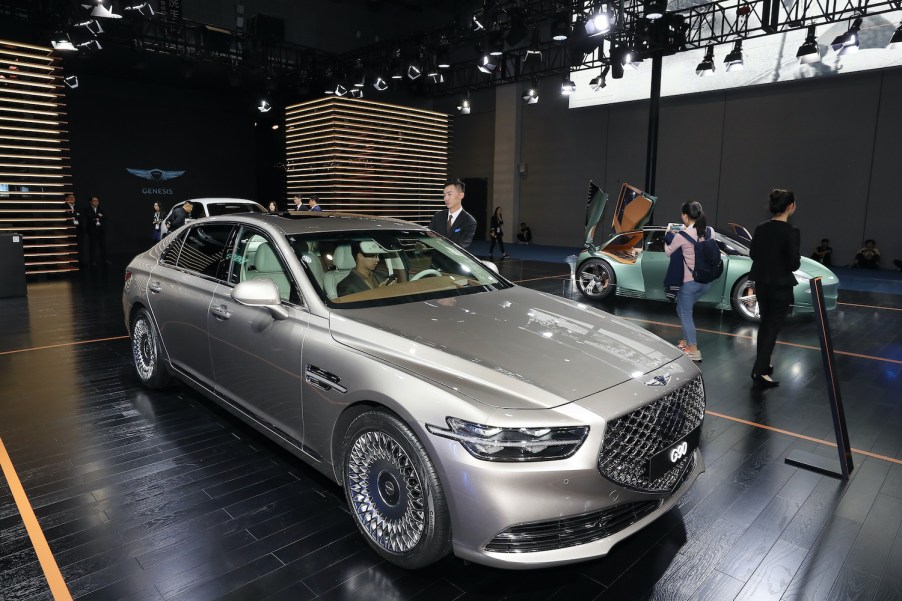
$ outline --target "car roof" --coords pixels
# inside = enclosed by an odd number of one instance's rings
[[[391,230],[429,230],[424,226],[398,219],[377,217],[355,214],[324,211],[320,212],[310,211],[299,212],[291,211],[278,214],[238,213],[208,218],[211,221],[221,221],[225,220],[246,223],[264,223],[279,228],[289,235],[341,231],[372,230],[376,229]]]
[[[220,197],[204,197],[200,198],[195,198],[187,199],[175,204],[184,204],[184,202],[190,202],[193,204],[228,203],[251,204],[260,204],[255,201],[247,199]]]

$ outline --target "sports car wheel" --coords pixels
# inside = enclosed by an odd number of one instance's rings
[[[161,344],[157,330],[148,312],[144,309],[139,309],[132,322],[131,333],[131,341],[132,353],[138,376],[142,383],[149,388],[163,388],[169,381],[169,375],[162,361]]]
[[[450,550],[450,521],[447,506],[436,471],[423,446],[410,429],[395,416],[378,410],[360,414],[349,426],[343,445],[343,483],[348,503],[357,525],[372,548],[385,559],[403,568],[414,569],[427,566],[445,556]]]
[[[587,260],[580,265],[577,271],[577,285],[581,293],[589,298],[601,300],[606,298],[613,294],[616,288],[616,277],[610,264],[603,260],[594,258]]]
[[[731,303],[733,310],[745,319],[754,322],[760,322],[760,317],[754,282],[750,280],[748,274],[739,278],[733,288],[731,294]]]

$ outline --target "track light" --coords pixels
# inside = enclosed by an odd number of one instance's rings
[[[488,74],[492,74],[497,67],[497,59],[488,53],[484,53],[481,58],[476,67],[482,72]]]
[[[553,18],[551,29],[551,34],[554,41],[562,42],[567,40],[571,31],[571,24],[572,18],[570,14],[566,12],[558,12]]]
[[[859,17],[854,20],[852,25],[848,31],[836,37],[833,41],[831,45],[834,51],[841,56],[857,52],[859,48],[859,38],[858,33],[863,20]]]
[[[78,47],[87,50],[91,50],[98,51],[102,49],[102,46],[97,39],[91,39],[84,42],[77,44]]]
[[[438,49],[436,53],[436,62],[437,66],[441,69],[445,69],[450,68],[450,53],[449,48],[447,44],[442,44]]]
[[[742,40],[736,40],[733,50],[729,52],[724,60],[727,72],[738,71],[743,70],[744,66],[742,51]]]
[[[561,94],[567,96],[573,94],[576,90],[576,86],[574,82],[570,79],[569,75],[564,75],[561,86]]]
[[[533,32],[532,40],[523,57],[523,61],[526,66],[530,66],[534,69],[541,65],[543,58],[542,52],[539,43],[539,33],[537,27]]]
[[[526,104],[530,105],[538,103],[539,97],[538,80],[533,80],[531,84],[523,94],[522,98]]]
[[[333,93],[337,96],[342,97],[348,94],[348,90],[342,83],[338,83],[335,88]]]
[[[147,2],[142,3],[124,7],[124,11],[135,11],[139,14],[145,17],[151,17],[155,15],[155,13],[151,5]]]
[[[70,89],[74,89],[78,88],[79,84],[78,77],[75,75],[66,76],[63,80],[65,85]]]
[[[902,49],[902,23],[899,24],[901,25],[897,28],[892,37],[890,43],[888,47],[891,49]]]
[[[799,48],[796,56],[799,60],[800,64],[810,64],[820,62],[821,60],[820,50],[816,40],[816,26],[812,25],[808,27],[807,39]]]
[[[484,18],[484,11],[478,10],[473,13],[472,19],[473,31],[480,31],[486,29],[483,22]]]
[[[257,106],[257,110],[262,113],[265,113],[270,111],[272,107],[270,103],[266,99],[262,99]]]
[[[713,45],[707,45],[706,53],[703,59],[698,65],[696,69],[696,74],[701,77],[713,76],[715,72]]]
[[[51,44],[54,50],[65,52],[77,51],[76,47],[70,39],[68,35],[60,32],[58,32],[53,37]]]
[[[469,91],[466,97],[462,98],[457,108],[462,115],[469,115],[471,112],[471,104],[469,95]]]
[[[102,0],[94,0],[95,4],[90,13],[92,17],[109,18],[114,19],[118,19],[123,17],[121,15],[117,15],[113,13],[111,8],[107,9],[104,5]]]
[[[408,67],[407,73],[407,77],[412,80],[415,80],[421,76],[422,72],[418,65],[412,64]]]
[[[76,24],[75,27],[80,27],[84,29],[92,36],[96,37],[104,32],[100,22],[95,19],[91,19]]]
[[[354,98],[363,98],[364,94],[364,93],[362,88],[355,87],[350,90],[350,96]]]
[[[614,13],[610,9],[607,4],[602,4],[589,18],[585,23],[585,28],[587,35],[591,37],[601,35],[609,32],[615,21]]]
[[[391,74],[391,78],[395,80],[403,79],[402,69],[400,60],[401,54],[400,48],[395,51],[395,60],[392,69]]]
[[[444,75],[439,72],[435,73],[430,75],[430,76],[434,84],[444,84],[445,82]]]
[[[644,7],[644,14],[646,19],[651,20],[655,20],[661,18],[666,11],[667,5],[667,0],[646,0]]]
[[[377,76],[372,86],[378,91],[385,91],[389,86],[382,76]]]
[[[596,92],[606,87],[606,77],[611,66],[604,66],[601,70],[599,75],[591,80],[589,84],[591,89]]]
[[[623,67],[626,70],[636,71],[643,60],[638,54],[635,49],[629,46],[618,48],[619,52],[617,52],[615,57]]]

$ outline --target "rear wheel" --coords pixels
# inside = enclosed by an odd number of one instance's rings
[[[587,260],[580,265],[577,271],[577,285],[581,293],[591,299],[601,300],[610,297],[616,290],[616,277],[610,264],[601,259],[593,258]]]
[[[375,551],[386,560],[408,570],[429,566],[449,553],[451,545],[449,512],[437,473],[425,449],[408,426],[396,417],[381,411],[369,411],[355,418],[349,427],[343,443],[342,477],[347,501],[358,528]]]
[[[754,281],[750,280],[748,275],[744,275],[738,279],[731,292],[731,303],[733,310],[745,319],[749,321],[756,322],[760,322],[760,316]]]
[[[149,388],[161,388],[167,385],[170,379],[162,359],[162,347],[156,327],[147,310],[142,308],[136,314],[132,322],[131,333],[131,345],[134,362],[138,376],[142,383]]]

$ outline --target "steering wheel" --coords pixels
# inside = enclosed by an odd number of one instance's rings
[[[439,270],[435,269],[426,269],[421,271],[411,278],[410,277],[410,281],[415,281],[427,276],[440,277],[443,275]]]

